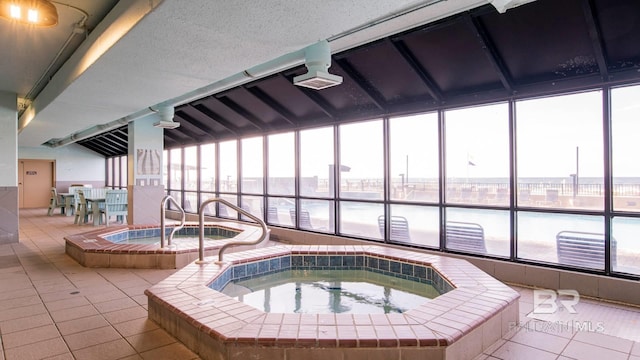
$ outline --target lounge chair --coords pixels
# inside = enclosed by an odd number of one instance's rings
[[[587,268],[604,269],[605,263],[605,247],[604,234],[598,233],[571,231],[560,231],[556,236],[557,255],[559,264]],[[616,241],[612,236],[611,243],[611,266],[615,267],[617,260],[617,246]]]
[[[299,227],[305,229],[312,229],[314,228],[310,220],[310,216],[308,211],[304,209],[300,209],[300,220]],[[296,218],[296,210],[294,209],[290,209],[289,214],[290,212],[290,217],[293,225],[295,226],[297,225]]]
[[[446,224],[446,249],[465,252],[485,254],[486,250],[484,235],[484,231],[481,225],[474,223],[448,221]]]
[[[409,228],[408,221],[405,217],[401,216],[391,216],[390,221],[390,240],[393,241],[410,242],[411,240]],[[378,223],[380,234],[384,240],[385,237],[385,218],[383,214],[378,217]]]

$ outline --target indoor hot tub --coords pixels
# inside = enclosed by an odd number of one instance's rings
[[[274,246],[229,254],[225,263],[190,264],[146,291],[149,300],[149,317],[203,358],[230,359],[264,358],[275,359],[298,359],[308,357],[367,359],[372,357],[414,359],[471,359],[499,339],[518,322],[518,293],[464,260],[380,246]],[[233,282],[255,279],[286,271],[309,271],[313,270],[359,270],[411,282],[419,286],[432,286],[438,291],[434,298],[412,303],[411,308],[385,313],[361,313],[266,312],[220,292],[224,287]]]

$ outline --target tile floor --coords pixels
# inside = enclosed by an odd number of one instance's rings
[[[73,224],[73,218],[56,215],[48,217],[45,209],[20,211],[20,243],[0,246],[0,360],[30,359],[200,359],[147,318],[145,289],[171,274],[173,270],[103,269],[91,269],[82,267],[64,253],[64,236],[93,229],[90,225],[77,226]],[[508,334],[476,359],[575,359],[640,360],[640,309],[583,299],[576,306],[577,313],[569,316],[567,312],[547,315],[533,315],[533,290],[515,287],[522,295],[520,302],[521,322]]]

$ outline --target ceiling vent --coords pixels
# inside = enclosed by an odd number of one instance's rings
[[[305,62],[308,72],[305,74],[294,77],[293,82],[294,85],[305,87],[317,90],[319,90],[338,85],[342,83],[342,77],[328,73],[328,69],[331,65],[331,55],[328,42],[324,40],[308,47],[305,51]]]
[[[170,106],[165,106],[167,107],[162,107],[157,111],[150,108],[153,111],[157,112],[160,117],[160,120],[152,125],[155,127],[166,129],[174,129],[180,126],[179,122],[173,122],[174,112],[174,107]]]

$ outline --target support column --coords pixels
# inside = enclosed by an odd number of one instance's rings
[[[17,126],[18,122],[17,99],[17,93],[0,92],[0,245],[19,242],[18,181],[18,137]]]
[[[154,127],[153,123],[158,121],[158,115],[152,114],[129,123],[128,128],[128,201],[129,205],[128,218],[128,224],[132,225],[149,224],[160,224],[160,207],[162,199],[165,195],[162,177],[163,149],[163,129]]]

